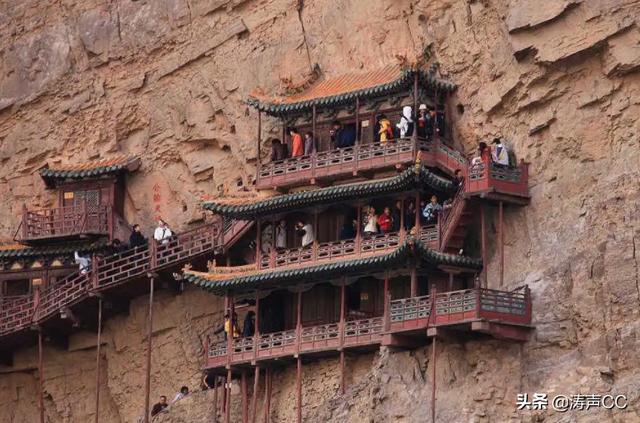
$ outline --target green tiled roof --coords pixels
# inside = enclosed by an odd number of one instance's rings
[[[140,165],[140,159],[128,156],[116,156],[114,158],[58,167],[46,167],[40,170],[40,175],[48,186],[54,186],[56,182],[71,179],[79,180],[95,178],[106,175],[113,175],[127,171],[136,171]]]
[[[290,210],[307,208],[322,204],[339,202],[372,197],[407,191],[428,186],[434,189],[445,192],[451,191],[454,187],[452,182],[431,172],[424,166],[420,165],[417,169],[412,167],[393,177],[374,181],[341,185],[314,190],[285,194],[246,204],[234,205],[219,203],[214,201],[204,202],[202,208],[233,219],[249,219]]]
[[[436,89],[442,92],[451,92],[456,89],[456,85],[449,81],[436,77],[433,69],[427,71],[407,69],[400,72],[397,79],[378,85],[334,95],[322,96],[301,101],[285,102],[268,101],[257,97],[250,97],[246,102],[251,106],[272,116],[284,116],[288,114],[298,114],[310,111],[314,105],[318,107],[333,107],[354,102],[356,98],[365,99],[371,99],[395,94],[411,88],[415,74],[418,73],[420,85],[435,91]]]
[[[58,256],[62,256],[71,254],[75,251],[82,253],[87,253],[99,251],[105,249],[107,245],[107,240],[100,240],[98,241],[89,241],[67,242],[56,245],[25,247],[18,246],[6,248],[0,248],[0,259],[11,258],[11,259],[22,258],[32,258]]]
[[[227,291],[238,292],[255,290],[256,288],[269,289],[302,281],[308,282],[315,279],[324,281],[351,273],[356,273],[360,271],[376,271],[386,269],[393,266],[400,265],[410,257],[415,256],[428,263],[436,265],[448,265],[462,267],[477,271],[483,267],[479,259],[442,253],[429,249],[418,240],[410,239],[394,250],[386,254],[351,260],[329,262],[324,264],[289,269],[265,271],[253,274],[236,276],[221,280],[211,280],[199,275],[185,272],[184,279],[193,284],[217,295],[223,295]]]

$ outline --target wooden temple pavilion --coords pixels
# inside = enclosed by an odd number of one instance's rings
[[[275,100],[257,94],[249,101],[259,112],[257,189],[277,191],[254,196],[219,198],[202,204],[224,222],[255,221],[253,229],[217,258],[227,266],[210,265],[207,272],[184,269],[183,279],[225,299],[225,316],[236,316],[234,323],[240,325],[250,311],[256,316],[253,332],[236,337],[210,334],[205,343],[204,370],[217,379],[240,377],[243,421],[257,421],[257,394],[261,378],[265,387],[264,420],[269,414],[273,368],[295,362],[297,373],[297,419],[302,422],[301,373],[303,362],[333,355],[339,356],[343,393],[345,353],[372,352],[380,347],[413,348],[431,343],[435,371],[437,339],[447,336],[462,338],[492,337],[514,342],[525,342],[531,327],[531,297],[527,286],[511,291],[490,289],[486,271],[487,253],[486,206],[497,205],[500,278],[494,285],[503,286],[503,207],[528,204],[528,169],[525,163],[503,168],[484,161],[473,165],[454,148],[448,125],[420,138],[415,129],[410,136],[379,144],[374,131],[376,117],[383,113],[396,124],[405,105],[429,104],[443,123],[451,119],[447,98],[456,86],[436,76],[433,68],[427,71],[389,67],[366,74],[347,75],[314,83],[306,91]],[[288,125],[312,132],[316,141],[312,154],[273,162],[263,160],[262,113],[282,120],[284,141]],[[397,221],[389,232],[364,234],[364,211],[374,208],[379,214],[386,207],[392,208]],[[329,127],[334,120],[355,129],[355,145],[337,149],[330,142]],[[420,209],[434,195],[447,206],[435,221],[425,222]],[[313,242],[304,246],[294,223],[312,225]],[[228,382],[224,391],[223,410],[227,423],[230,418],[230,390]],[[460,185],[451,178],[458,169],[465,179]],[[247,384],[252,372],[254,389],[251,401]],[[435,385],[431,405],[435,421]]]

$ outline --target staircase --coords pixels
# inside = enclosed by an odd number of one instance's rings
[[[463,246],[469,225],[473,222],[473,214],[470,207],[461,190],[455,197],[451,206],[443,215],[443,221],[440,232],[440,251],[455,254],[457,254]]]

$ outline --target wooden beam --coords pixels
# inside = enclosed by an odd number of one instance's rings
[[[484,321],[476,321],[471,323],[471,330],[474,331],[484,333],[498,339],[508,340],[520,342],[524,342],[528,341],[531,330],[531,327],[510,325]]]
[[[487,253],[486,234],[485,211],[485,204],[481,202],[480,207],[481,233],[481,251],[483,266],[483,282],[484,280],[483,286],[487,288],[488,280],[488,272]]]
[[[499,237],[498,235],[499,241],[500,265],[500,287],[504,286],[504,239],[503,216],[503,203],[501,200],[499,203],[499,221],[498,225]]]
[[[297,360],[296,386],[297,394],[297,422],[302,423],[302,380],[301,382],[302,374],[302,361],[300,355],[298,355]]]

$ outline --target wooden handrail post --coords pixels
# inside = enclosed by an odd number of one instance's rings
[[[94,290],[97,290],[99,286],[98,263],[98,259],[96,255],[92,255],[92,260],[91,275],[92,285]]]
[[[475,288],[476,298],[476,317],[478,320],[481,316],[481,296],[482,288],[477,288],[476,290]]]
[[[42,287],[39,287],[33,291],[33,306],[32,323],[34,323],[35,324],[38,320],[38,311],[40,303],[41,297],[41,291]]]

